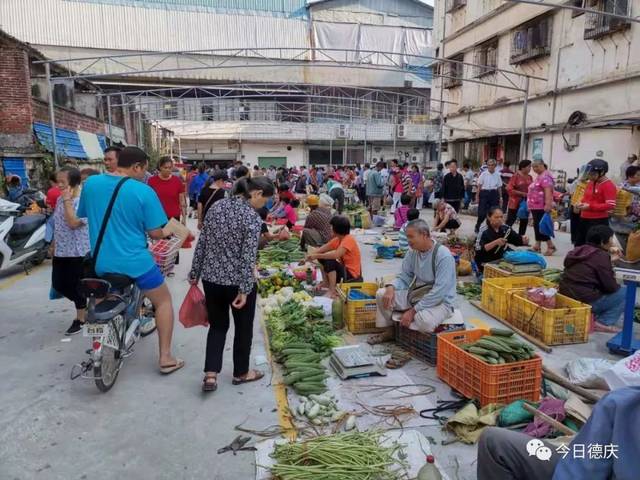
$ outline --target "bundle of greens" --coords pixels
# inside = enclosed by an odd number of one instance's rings
[[[285,264],[304,260],[305,254],[300,250],[299,239],[290,239],[282,241],[272,242],[259,252],[259,265],[262,267],[280,267]]]
[[[289,300],[269,313],[266,318],[266,323],[269,334],[271,349],[277,356],[290,344],[300,343],[309,344],[314,352],[328,355],[331,348],[342,345],[342,339],[334,333],[333,327],[330,321],[325,320],[324,310],[320,307],[306,306],[295,300]]]
[[[266,323],[269,334],[271,349],[278,361],[282,363],[286,372],[284,383],[293,388],[299,395],[320,394],[326,391],[324,380],[328,377],[325,367],[320,363],[330,352],[331,348],[342,344],[342,339],[334,333],[332,323],[326,320],[322,307],[306,306],[294,300],[290,300],[267,315]]]
[[[271,456],[278,462],[270,468],[275,479],[282,480],[390,480],[394,480],[403,477],[402,470],[407,468],[406,463],[399,459],[405,456],[402,451],[403,446],[397,443],[387,447],[382,445],[382,433],[377,431],[362,432],[352,431],[350,432],[312,438],[307,440],[276,445]]]
[[[458,282],[457,287],[457,293],[464,296],[467,300],[476,300],[481,297],[482,289],[481,284],[473,282]]]

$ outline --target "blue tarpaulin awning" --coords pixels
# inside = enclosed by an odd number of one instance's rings
[[[82,159],[93,159],[98,158],[95,153],[91,154],[85,147],[82,142],[78,131],[59,128],[56,128],[56,141],[59,154],[68,157]],[[33,127],[38,141],[48,150],[52,152],[53,150],[52,133],[50,125],[42,122],[34,122]],[[106,139],[104,135],[96,135],[98,142],[103,151],[106,147]]]

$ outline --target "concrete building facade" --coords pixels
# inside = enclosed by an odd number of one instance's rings
[[[225,163],[237,159],[256,165],[262,158],[285,159],[287,166],[311,161],[352,163],[397,157],[400,151],[410,161],[425,162],[433,136],[429,127],[431,73],[428,67],[431,44],[432,7],[416,0],[329,0],[308,2],[304,0],[271,1],[185,0],[178,2],[158,0],[9,0],[0,3],[0,14],[9,33],[36,46],[51,58],[72,58],[64,64],[73,70],[98,75],[113,73],[107,78],[91,79],[107,92],[130,92],[147,88],[163,89],[156,98],[137,103],[114,98],[114,104],[123,103],[122,111],[131,111],[174,132],[185,160]],[[252,95],[245,95],[246,87],[225,94],[226,98],[204,99],[179,88],[193,86],[236,85],[250,83],[286,88],[343,87],[338,93],[289,98],[280,94],[257,96],[262,87],[251,87]],[[392,100],[358,102],[357,88],[381,90]],[[135,75],[123,74],[123,64],[139,69],[159,64],[164,68]],[[122,55],[115,61],[76,60],[80,57]],[[178,59],[155,52],[192,51]],[[202,67],[212,61],[222,65],[209,69]],[[178,65],[183,68],[191,66],[198,69],[175,71]],[[403,96],[421,97],[407,102]],[[79,24],[93,26],[78,29]]]
[[[513,163],[522,157],[544,159],[554,170],[563,170],[573,177],[577,168],[596,156],[606,159],[613,171],[630,154],[640,151],[640,98],[635,94],[640,86],[640,24],[596,14],[503,1],[474,2],[465,0],[447,0],[436,3],[434,38],[437,42],[438,56],[480,66],[458,64],[442,66],[442,71],[446,77],[433,83],[432,98],[439,98],[441,82],[444,86],[444,99],[455,103],[445,105],[444,138],[447,158],[467,159],[478,162],[497,157],[508,159]],[[530,80],[526,126],[526,148],[522,156],[518,150],[524,102],[524,93],[495,86],[502,77],[495,67],[541,78]],[[610,1],[588,0],[574,3],[591,9],[635,16],[640,12],[640,0],[620,0]],[[512,77],[517,87],[524,87],[524,78]]]

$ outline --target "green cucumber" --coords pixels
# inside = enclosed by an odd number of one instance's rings
[[[484,348],[475,346],[473,346],[467,350],[471,353],[474,353],[483,356],[490,356],[497,359],[499,356],[499,354],[493,350],[488,350]]]
[[[499,328],[491,328],[490,331],[491,335],[505,337],[512,337],[514,333],[512,330]]]

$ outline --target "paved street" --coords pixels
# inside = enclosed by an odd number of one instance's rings
[[[84,359],[90,341],[78,334],[65,344],[63,334],[73,318],[72,304],[66,300],[48,301],[50,266],[49,261],[27,276],[19,273],[0,279],[0,377],[3,381],[0,399],[0,479],[29,480],[34,478],[67,480],[96,478],[183,479],[203,478],[220,480],[249,479],[254,477],[254,461],[252,452],[216,455],[217,449],[229,443],[238,433],[232,427],[245,421],[247,426],[260,429],[278,423],[269,374],[259,383],[232,387],[229,344],[219,390],[210,397],[203,397],[200,387],[207,330],[200,328],[186,330],[176,322],[174,338],[175,352],[186,361],[186,368],[165,378],[157,372],[157,337],[155,333],[136,345],[135,354],[126,360],[115,387],[106,394],[100,393],[91,380],[69,380],[71,365]],[[186,278],[192,250],[183,251],[175,277],[170,280],[176,314],[187,287]],[[256,322],[253,355],[265,354],[260,324]]]
[[[80,379],[71,382],[69,375],[72,365],[84,359],[89,340],[78,334],[65,343],[63,333],[72,319],[72,306],[67,300],[48,301],[50,266],[49,261],[26,276],[19,271],[0,279],[0,303],[2,310],[0,325],[0,376],[4,383],[0,395],[0,480],[117,478],[250,480],[254,475],[254,458],[251,452],[217,455],[217,449],[227,444],[238,434],[232,428],[246,420],[246,426],[259,429],[278,424],[275,395],[268,375],[258,383],[239,387],[231,385],[230,356],[228,351],[219,390],[209,397],[202,397],[200,386],[206,331],[201,328],[186,330],[176,321],[174,351],[188,362],[183,371],[164,378],[157,371],[156,359],[157,345],[155,334],[142,340],[132,357],[126,360],[115,387],[107,394],[99,393],[92,381]],[[475,447],[456,444],[444,448],[438,444],[446,437],[434,426],[422,432],[435,440],[434,451],[453,478],[475,479]],[[552,356],[545,355],[545,364],[559,367],[580,352],[581,356],[608,356],[604,345],[608,335],[596,334],[588,345],[556,347]],[[436,398],[450,399],[449,389],[436,379],[435,369],[415,360],[407,365],[406,372],[416,383],[431,383],[437,386]],[[398,271],[400,260],[373,262],[372,247],[361,242],[365,278],[370,280]],[[182,250],[175,277],[169,279],[176,313],[187,288],[186,278],[192,250]],[[461,306],[468,325],[499,325],[461,298]],[[551,259],[550,264],[558,267],[569,246],[567,234],[558,233],[559,255]],[[263,335],[260,324],[256,321],[253,356],[264,355]],[[463,230],[468,233],[472,226],[471,218],[465,217]],[[430,218],[431,211],[423,211],[423,217]]]

